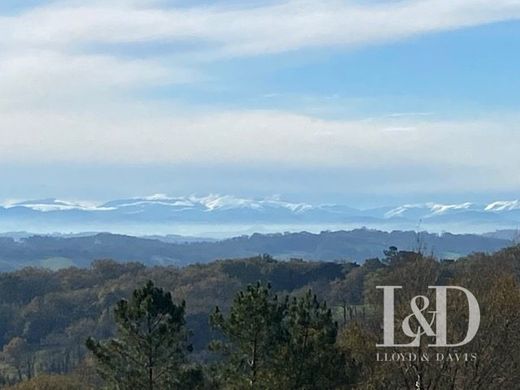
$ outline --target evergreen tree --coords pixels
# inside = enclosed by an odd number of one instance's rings
[[[216,369],[217,384],[226,389],[321,389],[338,388],[347,383],[345,358],[336,347],[337,325],[334,321],[331,311],[310,292],[300,298],[287,297],[281,301],[271,291],[270,286],[259,283],[254,286],[249,286],[237,295],[226,318],[217,307],[211,319],[212,324],[222,332],[227,342],[218,341],[213,344],[214,349],[222,349],[226,355],[225,363]]]
[[[224,383],[226,388],[236,389],[243,388],[265,388],[271,374],[272,362],[276,344],[276,337],[280,336],[280,325],[283,315],[284,307],[278,303],[278,297],[271,293],[271,286],[258,283],[254,285],[249,285],[246,290],[238,293],[235,298],[228,317],[226,319],[217,306],[210,319],[212,326],[221,331],[229,343],[216,342],[212,343],[212,349],[223,351],[227,358],[226,362],[218,371],[218,380]]]
[[[180,305],[174,304],[170,293],[154,286],[153,282],[149,281],[144,287],[134,291],[130,300],[120,300],[115,309],[115,318],[117,325],[117,337],[103,342],[98,342],[89,337],[86,344],[93,353],[97,361],[97,368],[102,378],[106,380],[109,388],[125,390],[144,389],[152,390],[157,389],[183,389],[194,388],[193,381],[197,374],[192,370],[187,370],[185,354],[192,348],[187,345],[187,332],[185,326],[185,305],[183,301]],[[186,380],[192,383],[187,385]]]
[[[336,339],[338,331],[338,326],[325,302],[320,302],[314,294],[309,290],[304,296],[290,300],[283,323],[284,336],[277,348],[276,356],[277,360],[273,368],[276,374],[277,388],[300,390],[307,389],[329,389],[336,388],[347,382],[345,357],[336,346]]]

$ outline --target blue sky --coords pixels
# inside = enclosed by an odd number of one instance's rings
[[[174,195],[218,193],[253,196],[278,194],[292,199],[350,203],[363,206],[414,201],[484,201],[517,197],[520,186],[519,122],[520,70],[520,0],[297,1],[157,1],[151,0],[17,1],[3,0],[0,5],[0,182],[0,200],[45,197],[103,200],[121,196],[136,196],[160,192]]]
[[[517,76],[520,53],[520,22],[504,22],[458,30],[418,36],[406,40],[346,50],[341,48],[321,48],[300,52],[293,52],[217,61],[206,66],[204,70],[212,78],[197,88],[169,88],[159,92],[159,96],[180,98],[195,104],[201,103],[237,108],[277,108],[282,107],[299,112],[310,110],[317,105],[333,106],[335,117],[365,117],[369,115],[388,115],[397,112],[433,112],[439,117],[470,117],[483,110],[490,112],[517,109],[520,80]]]

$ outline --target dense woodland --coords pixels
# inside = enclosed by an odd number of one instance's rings
[[[119,263],[109,260],[95,261],[88,269],[70,268],[53,271],[41,268],[28,268],[0,275],[1,382],[5,388],[25,389],[379,389],[515,389],[520,378],[520,245],[491,254],[474,254],[454,261],[440,260],[416,252],[400,251],[393,246],[380,258],[368,259],[361,265],[348,262],[278,261],[267,255],[239,260],[226,260],[183,267],[147,267],[138,263]],[[396,303],[396,313],[404,315],[410,297],[420,293],[429,294],[428,285],[462,285],[473,292],[479,301],[482,317],[478,336],[468,345],[444,353],[478,353],[476,362],[376,362],[376,343],[381,342],[382,296],[376,285],[402,285],[404,294]],[[450,302],[450,335],[456,337],[464,332],[465,311],[457,309],[457,299]],[[424,352],[425,345],[421,344],[414,352]]]

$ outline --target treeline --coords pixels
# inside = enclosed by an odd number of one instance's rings
[[[520,247],[512,247],[491,255],[476,254],[454,261],[439,261],[423,254],[390,248],[382,259],[369,259],[361,266],[351,263],[325,263],[300,261],[277,261],[269,256],[240,260],[228,260],[183,268],[165,267],[148,268],[136,263],[121,264],[106,260],[95,262],[90,269],[70,268],[55,272],[32,268],[0,275],[0,324],[3,337],[1,374],[4,385],[24,389],[245,389],[515,389],[520,379]],[[400,321],[410,313],[410,298],[420,293],[433,299],[429,285],[461,285],[475,294],[482,310],[480,328],[474,341],[464,346],[437,351],[427,347],[429,337],[422,337],[420,346],[406,349],[384,349],[388,353],[397,352],[421,355],[431,350],[449,357],[440,361],[378,361],[376,344],[382,341],[382,296],[376,285],[404,286],[395,303],[396,318]],[[449,302],[448,330],[450,339],[461,340],[466,328],[467,315],[462,297],[454,296]],[[474,361],[455,358],[465,355],[478,357]]]

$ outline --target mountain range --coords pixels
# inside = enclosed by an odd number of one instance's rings
[[[102,203],[86,202],[75,202],[53,199],[5,202],[0,208],[0,231],[31,231],[39,233],[64,232],[104,231],[137,235],[173,234],[203,236],[222,238],[257,232],[275,232],[308,230],[317,232],[327,229],[351,229],[361,227],[388,230],[420,230],[482,233],[499,229],[516,229],[520,224],[520,201],[495,201],[484,204],[466,202],[457,204],[421,203],[362,209],[339,204],[314,204],[288,201],[275,197],[260,199],[242,198],[228,195],[184,196],[174,197],[162,195],[114,200]]]

